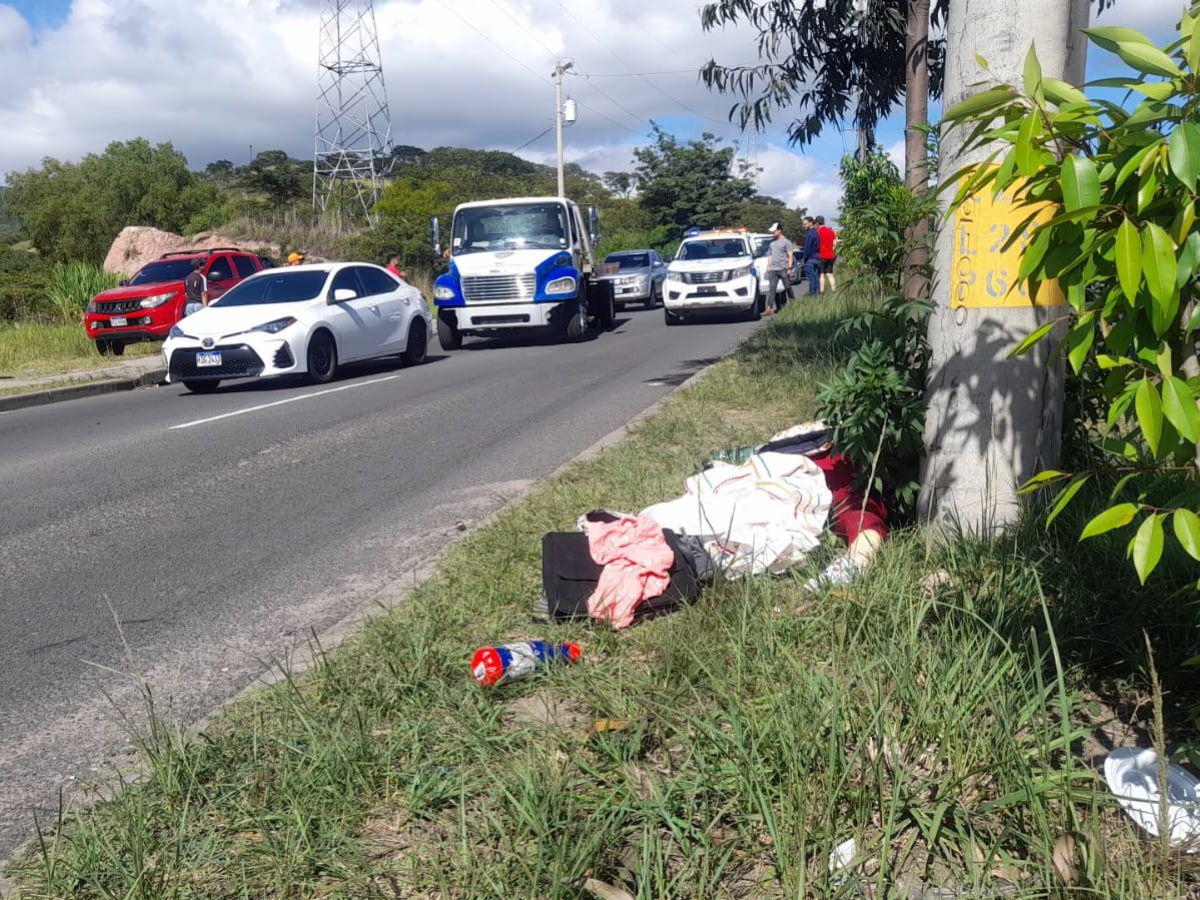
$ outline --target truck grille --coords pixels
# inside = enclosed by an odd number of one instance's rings
[[[96,311],[102,313],[120,313],[131,312],[139,310],[141,298],[111,301],[100,301],[96,303]]]
[[[724,282],[730,280],[735,270],[723,270],[712,272],[686,272],[682,273],[682,282],[689,284],[711,284]]]
[[[536,276],[532,273],[520,275],[486,276],[467,276],[462,279],[462,286],[466,303],[491,303],[533,300],[536,288]]]

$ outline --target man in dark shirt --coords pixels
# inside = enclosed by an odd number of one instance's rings
[[[208,297],[207,280],[201,271],[206,261],[202,258],[198,258],[193,261],[192,271],[186,277],[184,282],[185,294],[185,316],[192,314],[208,304]]]
[[[805,229],[805,235],[802,256],[805,275],[808,281],[808,293],[815,296],[821,292],[820,279],[819,243],[818,229],[813,217],[805,217],[803,221]]]

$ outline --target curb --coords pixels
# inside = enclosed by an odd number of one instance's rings
[[[0,413],[59,402],[159,384],[166,378],[167,372],[164,367],[145,371],[138,375],[123,378],[103,379],[32,391],[0,398]]]

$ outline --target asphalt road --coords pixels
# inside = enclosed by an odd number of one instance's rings
[[[449,539],[629,419],[754,330],[749,323],[717,322],[666,328],[660,311],[623,312],[617,328],[578,345],[478,340],[411,370],[389,361],[349,368],[334,384],[317,388],[293,381],[232,384],[213,396],[190,395],[180,386],[156,387],[0,414],[0,860],[32,834],[34,814],[53,820],[60,791],[105,778],[130,759],[120,717],[140,712],[139,678],[152,687],[157,703],[192,725],[284,658],[420,571]]]

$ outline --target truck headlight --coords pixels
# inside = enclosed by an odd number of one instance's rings
[[[753,268],[752,264],[747,266],[731,270],[730,275],[730,280],[750,276],[753,272]]]
[[[149,309],[158,307],[164,304],[174,296],[174,292],[168,292],[159,294],[148,296],[140,300],[139,306],[144,309]]]
[[[435,300],[451,300],[455,299],[455,293],[452,288],[442,285],[436,285],[433,292]]]
[[[558,278],[549,282],[545,288],[546,295],[564,295],[573,294],[576,290],[576,279],[570,276]]]
[[[86,306],[85,311],[87,313],[95,313],[97,309],[95,300],[94,298],[89,300]]]

